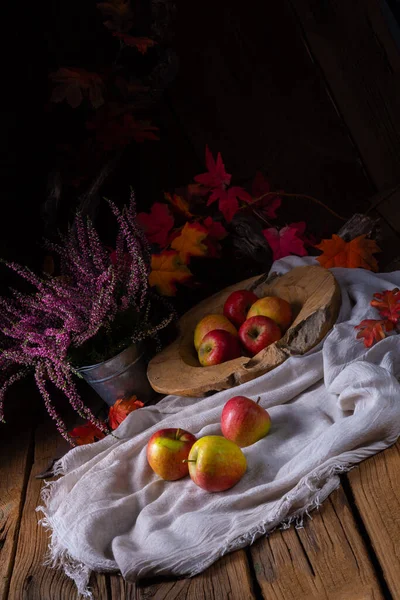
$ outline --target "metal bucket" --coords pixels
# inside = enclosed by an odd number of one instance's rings
[[[83,367],[77,370],[84,379],[99,395],[109,406],[113,405],[117,399],[135,395],[138,399],[145,403],[151,400],[155,394],[149,383],[146,373],[146,363],[143,357],[143,352],[140,346],[133,344],[116,356],[104,362],[90,366]]]

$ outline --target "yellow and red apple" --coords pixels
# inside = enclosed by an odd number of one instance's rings
[[[211,492],[219,492],[224,491],[234,486],[241,479],[245,472],[247,465],[245,456],[238,446],[229,440],[221,436],[206,436],[198,440],[192,447],[188,458],[189,474],[194,483],[205,490]]]
[[[260,399],[256,402],[249,398],[244,396],[237,396],[230,399],[224,406],[221,417],[221,429],[224,437],[241,447],[246,447],[251,445],[258,441],[267,435],[270,429],[271,424],[271,420],[268,412],[258,403]]]
[[[147,446],[147,459],[150,466],[156,474],[165,480],[172,481],[180,479],[188,474],[188,464],[183,460],[187,460],[191,449],[197,438],[192,434],[182,429],[170,428],[165,428],[154,433],[149,440]]]
[[[239,330],[239,338],[242,344],[249,353],[249,354],[253,356],[274,342],[278,341],[282,336],[280,328],[272,319],[261,315],[248,318],[241,326]]]
[[[251,307],[258,299],[255,293],[249,290],[238,290],[231,293],[225,302],[223,312],[225,317],[231,321],[235,326],[240,327],[246,319],[248,311]]]
[[[263,316],[268,317],[278,324],[281,329],[282,333],[288,328],[292,320],[292,314],[291,305],[285,300],[281,298],[273,296],[266,296],[266,297],[258,299],[251,307],[247,315],[248,318],[260,315]]]
[[[210,366],[219,364],[226,361],[240,357],[242,353],[238,338],[238,337],[227,331],[218,329],[209,332],[203,339],[198,350],[198,355],[199,361],[202,366]]]
[[[204,317],[197,325],[194,332],[194,344],[197,352],[198,351],[201,343],[206,334],[214,330],[222,330],[227,331],[234,336],[238,335],[237,331],[233,324],[223,315],[219,314],[211,314]]]

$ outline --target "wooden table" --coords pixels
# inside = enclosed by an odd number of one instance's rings
[[[330,496],[319,510],[312,513],[312,519],[305,518],[303,529],[277,530],[268,537],[263,537],[247,548],[227,555],[201,574],[191,579],[143,582],[138,585],[127,583],[118,575],[96,575],[93,579],[94,598],[105,600],[262,600],[307,600],[311,598],[335,600],[400,599],[400,443],[364,462],[342,478],[342,486]],[[20,418],[0,430],[0,600],[70,600],[78,597],[73,582],[60,571],[42,566],[48,542],[48,534],[38,523],[39,516],[34,510],[40,502],[40,491],[44,481],[34,477],[47,468],[50,460],[57,454],[60,437],[52,423],[41,418],[38,425],[25,414],[22,424]]]

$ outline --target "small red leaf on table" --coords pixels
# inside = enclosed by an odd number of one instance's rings
[[[143,402],[139,401],[136,396],[132,396],[131,398],[127,399],[122,398],[117,400],[114,405],[110,407],[109,412],[109,424],[112,430],[116,429],[125,419],[130,413],[144,406]]]
[[[392,290],[387,290],[381,293],[375,293],[371,302],[371,306],[377,308],[381,316],[382,317],[387,319],[391,322],[395,324],[399,322],[400,318],[400,291],[397,287]]]
[[[378,342],[386,337],[386,333],[394,329],[394,324],[390,321],[370,319],[365,319],[358,325],[354,328],[359,331],[357,335],[357,339],[363,339],[364,345],[369,348],[376,342]]]
[[[177,290],[175,284],[178,282],[182,283],[190,279],[192,273],[182,260],[178,252],[174,250],[166,250],[161,253],[152,255],[151,270],[149,278],[149,286],[156,287],[160,294],[167,296],[174,296]]]
[[[242,187],[234,186],[227,189],[215,189],[212,191],[207,203],[207,206],[218,200],[220,210],[227,222],[230,222],[239,209],[239,199],[247,203],[251,203],[252,198]]]
[[[162,203],[153,203],[150,214],[142,212],[137,215],[137,220],[144,230],[147,238],[149,242],[158,244],[162,247],[166,245],[168,239],[168,235],[174,224],[174,219],[170,213],[168,207]]]
[[[69,432],[70,436],[77,445],[84,445],[88,444],[93,443],[105,437],[105,433],[100,430],[97,426],[92,423],[88,421],[88,422],[81,426],[76,427]]]
[[[275,228],[271,228],[263,230],[263,234],[271,248],[273,252],[273,259],[277,260],[292,254],[300,256],[304,256],[308,254],[304,246],[304,242],[298,235],[302,229],[300,226],[302,222],[300,223],[294,223],[279,230]]]
[[[334,234],[330,240],[322,240],[320,244],[316,245],[315,247],[322,250],[323,254],[317,258],[321,266],[328,268],[336,267],[355,268],[362,268],[373,271],[378,271],[378,264],[373,254],[381,251],[374,240],[367,239],[365,235],[361,235],[349,242],[345,242],[342,238]]]
[[[228,234],[226,230],[222,224],[218,221],[214,221],[211,217],[207,217],[203,222],[203,224],[206,228],[209,236],[214,239],[221,240],[225,238]]]

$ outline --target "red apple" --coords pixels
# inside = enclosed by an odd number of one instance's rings
[[[286,331],[292,321],[292,314],[291,305],[285,300],[281,298],[273,296],[267,296],[257,300],[251,307],[247,315],[247,318],[259,315],[268,317],[278,324],[282,332]]]
[[[191,449],[197,438],[192,434],[182,429],[171,428],[167,428],[155,432],[151,437],[147,445],[147,459],[151,468],[158,475],[164,480],[173,481],[182,478],[188,474],[188,464],[182,461],[188,458]]]
[[[258,403],[260,398],[255,402],[251,399],[244,396],[237,396],[230,399],[225,405],[222,412],[221,421],[221,429],[224,436],[241,447],[246,447],[253,444],[267,435],[270,429],[271,423],[269,413],[262,407]]]
[[[240,357],[242,353],[238,339],[238,338],[227,331],[223,330],[215,330],[210,332],[203,338],[198,351],[198,355],[199,361],[202,366],[211,366]]]
[[[218,492],[226,490],[232,487],[241,479],[245,472],[247,464],[246,459],[243,453],[237,445],[221,436],[212,436],[214,435],[201,438],[194,444],[190,452],[188,461],[189,467],[189,473],[191,478],[195,484],[209,492]]]
[[[224,330],[229,332],[233,335],[237,336],[237,331],[233,324],[222,314],[211,314],[204,317],[197,325],[194,332],[194,343],[196,351],[198,351],[201,343],[206,334],[214,330]]]
[[[252,291],[246,290],[237,290],[229,295],[229,296],[225,302],[223,312],[225,317],[229,319],[232,323],[238,327],[246,320],[247,314],[252,305],[259,299]]]
[[[272,319],[261,315],[249,318],[243,323],[239,330],[239,337],[241,342],[248,352],[253,356],[274,342],[281,338],[281,331],[279,327]]]

